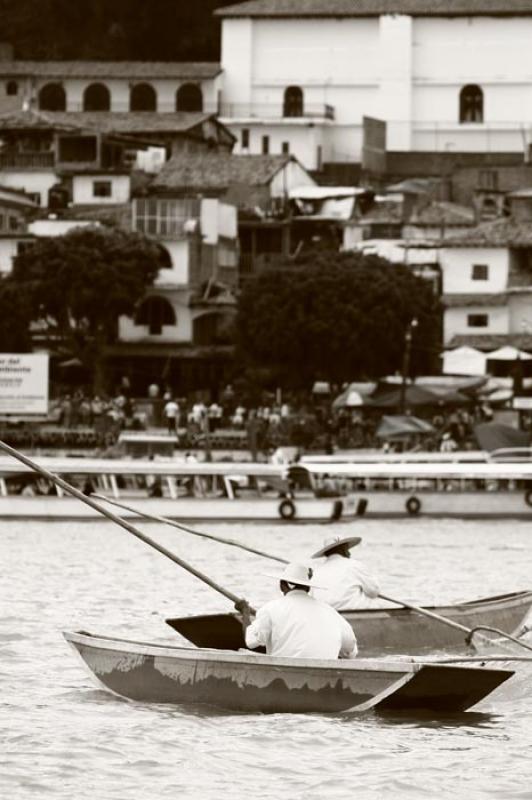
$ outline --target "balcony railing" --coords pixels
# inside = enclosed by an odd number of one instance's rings
[[[335,111],[334,107],[328,104],[304,104],[299,114],[296,109],[285,109],[282,103],[278,104],[264,103],[230,103],[222,102],[218,112],[220,117],[229,119],[234,118],[261,118],[290,121],[296,121],[299,119],[320,119],[335,120]]]
[[[29,168],[34,169],[53,168],[55,163],[54,152],[6,152],[0,154],[0,169],[20,168],[25,169]]]

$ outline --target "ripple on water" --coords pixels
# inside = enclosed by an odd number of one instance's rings
[[[50,795],[56,800],[135,800],[139,798],[216,800],[223,795],[232,798],[319,800],[452,797],[471,800],[531,798],[532,727],[530,723],[531,678],[523,674],[511,680],[473,713],[438,720],[389,715],[282,715],[234,714],[198,706],[185,709],[129,702],[95,687],[61,635],[63,629],[83,629],[107,635],[175,643],[179,639],[164,623],[164,617],[228,610],[228,602],[129,535],[105,523],[18,523],[0,528],[0,562],[4,568],[0,585],[0,675],[2,690],[0,797],[15,800],[38,800]],[[387,593],[418,603],[443,603],[528,588],[532,548],[529,526],[515,521],[486,523],[418,520],[356,522],[365,537],[357,555],[379,574]],[[224,547],[153,524],[142,525],[147,533],[231,590],[259,604],[271,598],[275,585],[265,575],[269,563],[239,550]],[[209,525],[208,530],[293,559],[306,558],[333,530],[332,526]]]

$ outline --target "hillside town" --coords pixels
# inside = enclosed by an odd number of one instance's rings
[[[456,392],[464,378],[480,378],[484,390],[466,408],[469,414],[484,406],[519,409],[520,422],[527,425],[529,363],[532,359],[532,119],[529,114],[526,43],[532,17],[519,1],[454,0],[444,12],[426,0],[402,0],[390,12],[386,2],[251,0],[214,11],[221,30],[220,62],[30,61],[17,59],[16,43],[0,44],[0,274],[10,276],[16,259],[40,242],[84,229],[119,230],[149,238],[158,248],[158,273],[130,313],[116,316],[116,334],[105,347],[106,385],[93,387],[87,364],[43,334],[42,323],[32,320],[31,351],[50,354],[54,414],[75,396],[94,397],[105,391],[107,404],[125,392],[128,398],[149,398],[148,386],[158,385],[159,398],[178,400],[182,407],[218,404],[227,385],[235,387],[238,395],[227,412],[283,406],[283,399],[304,416],[310,411],[316,421],[316,387],[326,383],[328,427],[338,425],[331,403],[353,382],[373,381],[385,389],[402,380],[403,391],[392,413],[419,412],[427,418],[458,411],[458,405],[410,403],[404,389],[424,372],[414,357],[423,337],[415,317],[404,320],[393,374],[370,374],[358,367],[334,380],[317,367],[306,386],[295,388],[268,378],[254,386],[242,379],[235,329],[242,292],[266,272],[324,254],[377,256],[425,281],[438,303],[439,340],[431,342],[430,373],[423,377]],[[136,417],[164,427],[164,420],[153,404],[148,413]],[[357,414],[363,413],[372,403],[359,402]]]

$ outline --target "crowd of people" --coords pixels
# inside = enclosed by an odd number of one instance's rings
[[[221,434],[234,434],[231,441],[237,441],[250,450],[255,458],[271,453],[280,447],[292,446],[302,450],[318,450],[330,454],[336,449],[418,449],[437,451],[473,449],[477,447],[474,434],[475,425],[493,419],[493,412],[487,403],[479,402],[468,407],[415,410],[416,416],[422,416],[434,427],[431,434],[415,434],[397,441],[389,441],[379,435],[379,426],[383,415],[397,413],[394,409],[355,408],[345,407],[335,409],[330,402],[311,395],[292,395],[285,392],[282,397],[265,393],[261,403],[254,403],[228,386],[221,391],[218,398],[209,402],[199,395],[180,397],[169,388],[163,390],[156,384],[150,384],[143,398],[133,398],[127,388],[121,387],[112,396],[92,394],[80,390],[58,394],[52,401],[49,418],[64,431],[77,432],[80,439],[82,431],[89,432],[98,444],[110,444],[117,439],[122,430],[164,429],[175,436],[179,444],[186,448],[208,444],[211,448],[223,447]]]

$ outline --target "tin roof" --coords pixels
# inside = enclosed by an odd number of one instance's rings
[[[491,16],[532,15],[532,0],[248,0],[250,1],[219,8],[214,14],[224,17],[370,17],[388,14],[402,14],[416,16]]]

